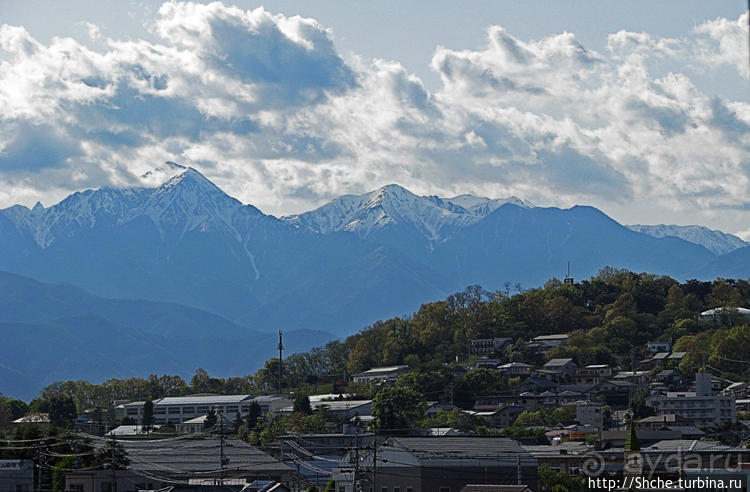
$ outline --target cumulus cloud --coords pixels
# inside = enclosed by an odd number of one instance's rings
[[[342,59],[328,29],[311,19],[223,5],[167,2],[150,25],[158,41],[110,39],[94,26],[88,26],[98,49],[68,38],[55,38],[45,46],[20,26],[0,26],[0,47],[8,54],[0,64],[0,196],[3,205],[61,198],[61,192],[87,186],[153,184],[161,172],[145,173],[167,160],[198,167],[226,191],[271,213],[300,212],[338,194],[363,192],[394,181],[420,193],[452,195],[469,192],[491,196],[519,195],[536,203],[567,206],[577,203],[621,207],[635,203],[682,215],[701,214],[707,220],[728,209],[742,214],[750,167],[750,105],[705,93],[681,70],[654,70],[666,61],[671,66],[742,66],[739,28],[747,18],[710,20],[679,39],[622,31],[612,34],[600,50],[585,47],[569,32],[523,41],[499,26],[488,27],[486,46],[473,51],[437,47],[430,63],[443,85],[432,92],[397,61]]]
[[[702,60],[711,65],[719,65],[724,64],[733,65],[741,75],[747,78],[749,74],[747,62],[748,34],[748,18],[750,12],[745,12],[736,20],[721,18],[705,22],[695,28],[695,32],[700,36],[697,41],[697,53]]]

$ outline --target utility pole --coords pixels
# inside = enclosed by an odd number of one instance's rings
[[[278,393],[281,393],[283,373],[283,359],[282,357],[283,349],[282,332],[283,331],[279,330],[279,341],[278,345],[279,357],[279,368],[278,389]]]
[[[36,471],[37,469],[35,489],[38,492],[39,492],[41,488],[41,472],[42,474],[41,457],[42,453],[41,448],[41,442],[37,444],[37,450]]]
[[[353,492],[359,492],[358,476],[359,468],[359,431],[355,435],[355,461],[353,475]]]
[[[224,481],[224,471],[225,467],[228,462],[225,456],[224,451],[224,417],[222,413],[218,411],[219,418],[221,419],[219,424],[220,430],[220,483],[223,487]]]
[[[521,456],[517,454],[517,485],[523,485],[522,482],[522,473],[521,460]]]
[[[373,436],[373,459],[372,482],[372,487],[373,491],[377,491],[377,437],[376,439],[377,434],[375,433]]]
[[[77,469],[79,468],[78,443],[78,427],[79,423],[75,421],[74,426],[74,431],[73,448],[75,456],[75,468]]]
[[[115,454],[116,446],[115,436],[113,432],[111,443],[111,458],[112,480],[112,492],[117,492],[116,471],[116,458]]]

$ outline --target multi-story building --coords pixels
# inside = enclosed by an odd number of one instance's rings
[[[354,382],[367,384],[377,382],[394,382],[400,375],[409,371],[409,365],[396,365],[398,366],[376,367],[352,376]]]
[[[728,422],[736,423],[736,402],[734,396],[718,395],[713,395],[711,375],[707,373],[697,373],[696,378],[696,392],[669,392],[665,395],[650,396],[647,402],[656,409],[658,415],[665,415],[674,414],[685,422],[695,426],[720,424]]]
[[[254,401],[259,405],[263,416],[292,404],[291,400],[283,396],[273,395],[254,397],[250,395],[199,395],[201,396],[167,397],[154,401],[154,424],[160,425],[167,424],[173,425],[191,420],[206,414],[210,409],[214,409],[225,418],[233,421],[238,412],[243,418],[249,413],[250,404]],[[135,421],[136,425],[142,425],[143,411],[146,402],[141,401],[123,404],[117,407],[115,415],[118,419],[126,415]]]
[[[9,460],[0,460],[0,491],[5,492],[31,492],[34,488],[34,462],[30,460],[14,459]]]
[[[502,350],[508,346],[513,341],[509,338],[488,338],[486,339],[479,339],[471,340],[470,345],[470,354],[480,356],[488,356]]]
[[[592,401],[588,400],[584,400],[576,402],[576,421],[580,424],[592,427],[601,430],[604,425],[604,420],[603,416],[604,412],[604,406],[603,402]]]

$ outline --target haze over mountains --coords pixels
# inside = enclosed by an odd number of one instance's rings
[[[20,323],[35,327],[33,331],[52,330],[68,340],[80,340],[71,317],[79,319],[82,326],[95,326],[97,318],[110,331],[125,332],[155,349],[118,339],[121,345],[146,354],[171,353],[162,371],[193,371],[202,358],[183,348],[199,339],[202,329],[218,342],[237,347],[236,340],[248,340],[247,374],[273,354],[271,345],[253,342],[276,330],[317,330],[316,335],[289,341],[300,350],[358,330],[377,319],[412,313],[423,302],[435,300],[475,283],[494,291],[509,283],[531,288],[563,273],[569,260],[575,277],[588,278],[605,265],[670,275],[678,279],[750,276],[750,247],[734,236],[695,226],[622,226],[595,208],[580,206],[567,209],[537,207],[519,198],[493,199],[464,195],[452,198],[420,197],[395,184],[365,194],[344,196],[310,212],[278,219],[226,195],[196,170],[167,166],[178,173],[157,188],[102,189],[77,192],[50,208],[14,206],[0,212],[0,270],[63,286],[47,286],[11,274],[3,277],[3,295],[26,307],[0,319],[6,330],[19,330]],[[36,299],[52,299],[48,290],[75,292],[67,310],[35,309]],[[129,359],[126,353],[115,367],[145,369],[148,357]],[[58,373],[28,375],[36,381],[71,377],[64,363]],[[123,301],[94,300],[80,288],[104,298],[142,300]],[[239,368],[214,366],[218,376]],[[160,322],[142,315],[158,310]],[[93,351],[108,360],[104,348]],[[118,311],[104,307],[118,302]]]

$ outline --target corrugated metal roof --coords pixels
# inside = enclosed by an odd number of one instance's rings
[[[208,472],[220,470],[220,443],[218,438],[207,438],[205,439],[189,439],[171,440],[165,443],[157,440],[140,441],[136,440],[128,440],[120,441],[130,460],[129,468],[135,471],[146,471],[177,474],[192,472]],[[265,453],[241,440],[224,439],[224,455],[230,460],[225,469],[229,471],[273,471],[284,472],[292,469]]]
[[[252,395],[209,395],[207,396],[195,396],[173,397],[166,397],[154,403],[155,406],[174,405],[199,405],[216,404],[239,403],[245,400],[252,399]]]
[[[519,455],[527,457],[531,456],[516,441],[506,438],[493,437],[489,438],[479,437],[442,437],[438,438],[420,437],[399,437],[390,439],[395,446],[399,446],[407,450],[421,459],[461,459],[506,457]]]

